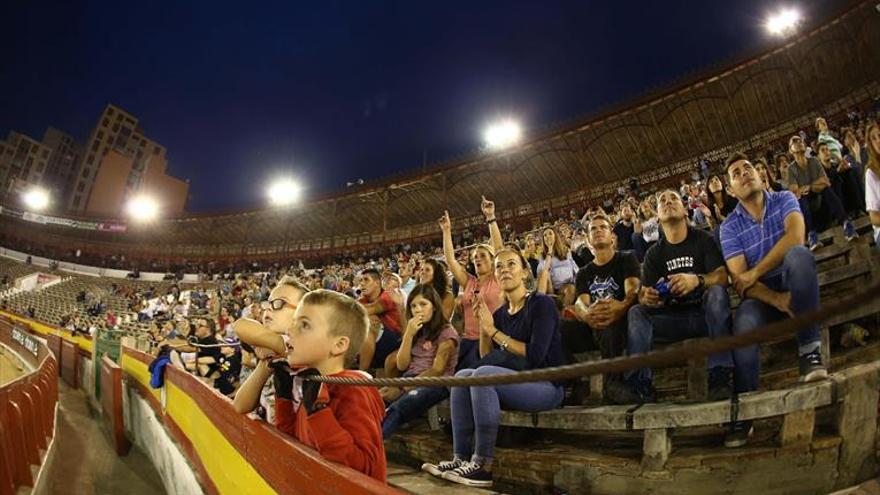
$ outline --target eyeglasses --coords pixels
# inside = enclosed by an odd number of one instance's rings
[[[298,306],[288,302],[282,299],[278,298],[270,301],[264,301],[260,302],[260,309],[265,310],[271,309],[277,311],[283,309],[286,305],[295,310]]]

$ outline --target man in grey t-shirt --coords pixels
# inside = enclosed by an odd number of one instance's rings
[[[789,168],[787,183],[789,190],[798,198],[808,233],[808,241],[810,249],[814,250],[821,246],[818,241],[816,223],[815,219],[821,211],[826,210],[830,212],[833,220],[843,226],[845,238],[849,241],[858,237],[854,227],[848,219],[840,199],[831,188],[831,182],[820,162],[815,158],[807,158],[805,144],[800,135],[793,135],[789,141],[789,150],[794,157],[794,161]]]

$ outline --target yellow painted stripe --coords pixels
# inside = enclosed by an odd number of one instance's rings
[[[166,414],[170,416],[189,439],[213,483],[221,494],[269,494],[276,493],[225,437],[201,410],[196,402],[179,388],[166,381]],[[160,401],[160,392],[149,387],[150,375],[147,365],[123,352],[121,362],[122,370],[142,384]]]
[[[29,319],[10,313],[0,311],[1,314],[13,320],[28,324],[36,331],[42,334],[51,335],[58,335],[63,339],[75,343],[82,349],[86,350],[91,353],[93,353],[93,344],[92,340],[78,335],[74,337],[68,333],[60,331],[56,329],[33,320]]]
[[[148,365],[122,352],[120,365],[123,371],[139,382],[156,398],[157,402],[161,403],[161,393],[159,389],[152,389],[150,386],[150,381],[151,375],[148,369]]]
[[[276,493],[259,474],[214,425],[198,406],[195,401],[174,385],[166,381],[166,390],[167,398],[166,413],[170,415],[190,440],[209,476],[221,494],[271,494]]]

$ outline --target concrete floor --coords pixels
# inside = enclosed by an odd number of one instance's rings
[[[91,412],[85,394],[79,390],[72,389],[59,380],[59,413],[55,444],[54,460],[46,473],[46,493],[72,495],[110,494],[143,495],[164,494],[165,490],[158,473],[144,453],[134,446],[126,457],[117,457],[108,435],[102,428],[98,417]]]

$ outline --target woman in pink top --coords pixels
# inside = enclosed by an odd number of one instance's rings
[[[502,305],[501,290],[494,273],[494,253],[503,247],[503,240],[496,220],[494,202],[482,197],[481,209],[487,220],[492,245],[480,244],[474,247],[470,256],[476,268],[476,276],[469,274],[456,258],[452,238],[451,221],[447,210],[438,222],[443,235],[443,249],[447,264],[455,279],[463,290],[461,294],[462,317],[464,322],[463,337],[459,347],[458,369],[468,368],[479,359],[479,340],[480,330],[473,311],[475,298],[481,298],[492,313]]]
[[[455,371],[458,355],[457,347],[460,338],[456,330],[443,315],[441,298],[431,285],[418,285],[412,291],[406,304],[406,315],[408,320],[396,358],[396,370],[406,377],[419,376],[451,376]],[[383,438],[387,439],[405,423],[421,416],[431,407],[448,397],[449,391],[444,387],[419,387],[415,388],[383,387],[380,392],[384,400],[390,403],[386,410],[386,415],[383,421]]]

